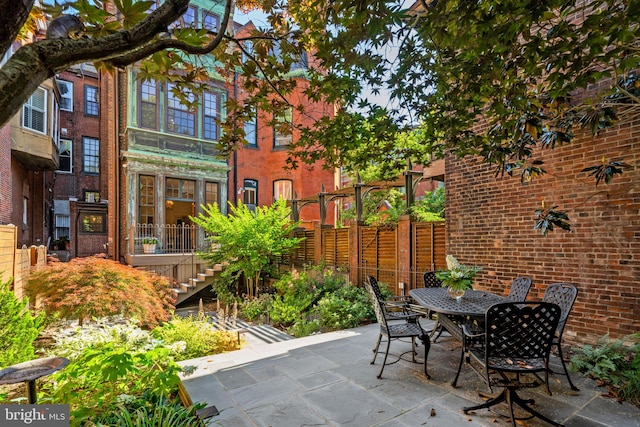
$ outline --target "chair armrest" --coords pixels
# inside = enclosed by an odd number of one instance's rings
[[[484,336],[486,332],[480,332],[481,329],[477,325],[473,324],[464,324],[463,323],[462,328],[465,338],[480,338]]]

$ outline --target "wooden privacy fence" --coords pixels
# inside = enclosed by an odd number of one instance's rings
[[[17,231],[15,225],[0,225],[0,281],[5,282],[13,277],[12,287],[15,294],[18,298],[24,297],[24,282],[33,268],[37,270],[46,266],[46,258],[47,254],[45,246],[36,246],[16,248],[17,243]]]
[[[445,230],[444,222],[436,223],[413,222],[407,217],[403,217],[395,228],[358,225],[354,222],[348,227],[336,229],[318,225],[314,230],[298,230],[295,236],[305,238],[292,257],[294,265],[300,267],[306,265],[315,265],[323,262],[328,267],[332,267],[347,272],[352,283],[360,286],[368,275],[372,275],[398,294],[405,294],[410,289],[422,286],[424,272],[446,267]]]

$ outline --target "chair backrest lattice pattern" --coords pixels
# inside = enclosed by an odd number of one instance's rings
[[[383,298],[376,278],[372,276],[367,276],[367,281],[365,281],[365,286],[369,293],[371,298],[376,318],[380,326],[386,328],[387,324],[385,314],[382,307],[383,302]]]
[[[435,271],[428,271],[424,273],[423,278],[424,287],[427,288],[434,288],[441,287],[442,285],[442,281],[436,277]]]
[[[487,311],[485,316],[486,346],[485,358],[487,365],[492,358],[530,359],[535,358],[548,359],[552,342],[562,311],[558,305],[546,302],[507,302],[493,305]],[[518,370],[518,366],[514,364],[514,370]]]
[[[557,329],[559,338],[561,337],[569,315],[573,305],[577,297],[578,291],[577,287],[575,285],[568,283],[555,283],[549,285],[546,289],[542,299],[542,301],[556,304],[561,308],[562,312]]]
[[[532,284],[532,279],[529,277],[518,277],[513,280],[509,293],[507,297],[507,300],[516,302],[525,301],[527,297],[529,291]]]

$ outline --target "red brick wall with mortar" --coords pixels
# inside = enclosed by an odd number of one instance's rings
[[[495,177],[493,171],[479,159],[465,158],[461,160],[449,158],[446,163],[447,253],[455,255],[461,263],[482,266],[476,283],[479,287],[506,294],[512,280],[519,275],[530,275],[534,284],[528,298],[540,298],[548,284],[556,282],[572,282],[578,287],[579,293],[565,331],[565,339],[591,343],[607,333],[613,338],[639,332],[640,323],[640,117],[592,137],[590,133],[579,135],[568,145],[539,153],[547,174],[525,185],[520,184],[519,177]],[[572,229],[570,233],[556,228],[545,237],[533,229],[535,212],[544,200],[547,207],[558,205],[558,209],[568,213]],[[608,160],[619,160],[633,166],[607,185],[601,182],[596,188],[594,179],[581,170],[585,167],[598,164],[604,155]]]
[[[11,192],[12,179],[11,172],[11,141],[10,126],[8,124],[0,128],[0,224],[6,224],[11,223],[11,205],[12,207]]]

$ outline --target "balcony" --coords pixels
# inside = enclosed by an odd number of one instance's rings
[[[59,153],[58,149],[50,135],[42,134],[19,126],[20,116],[18,113],[11,121],[11,144],[12,156],[25,166],[28,170],[35,171],[55,170],[59,168]]]

